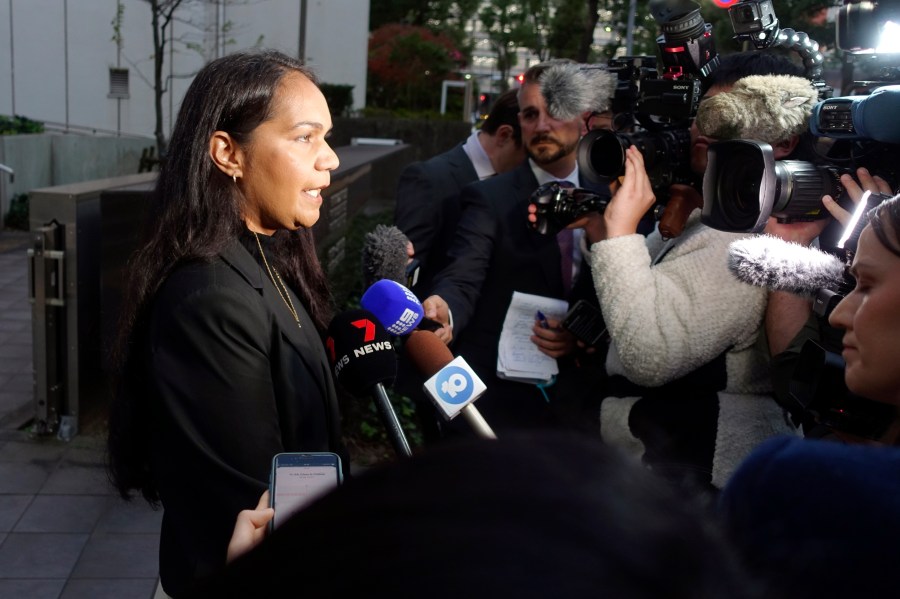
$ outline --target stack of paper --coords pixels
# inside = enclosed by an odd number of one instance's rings
[[[530,339],[537,312],[543,313],[546,317],[561,321],[568,310],[568,302],[559,299],[515,292],[504,321],[499,343],[497,369],[497,376],[504,379],[535,384],[548,382],[559,372],[556,359],[543,354]]]

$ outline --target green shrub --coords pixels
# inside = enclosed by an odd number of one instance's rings
[[[353,96],[352,91],[355,86],[343,84],[331,84],[323,83],[319,86],[325,98],[331,111],[332,116],[350,116],[353,102]]]
[[[415,110],[403,108],[393,109],[388,109],[368,106],[362,109],[362,116],[365,118],[383,118],[444,121],[460,121],[461,118],[458,110],[449,111],[444,114],[433,110]]]
[[[26,118],[28,117],[17,116],[9,117],[4,115],[0,115],[0,135],[10,135],[32,133],[41,133],[45,130],[43,123]]]
[[[11,198],[9,211],[4,219],[4,226],[10,229],[27,231],[29,227],[29,199],[27,194],[18,194]]]

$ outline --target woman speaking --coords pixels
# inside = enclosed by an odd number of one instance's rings
[[[330,296],[309,229],[318,221],[324,191],[340,161],[326,140],[332,126],[329,108],[313,74],[295,59],[273,51],[235,53],[211,62],[199,72],[186,93],[156,185],[142,243],[126,267],[127,288],[114,356],[116,383],[108,437],[111,479],[123,498],[138,489],[149,502],[164,506],[160,546],[160,575],[164,591],[176,597],[195,580],[224,565],[227,547],[238,512],[255,506],[266,487],[273,455],[285,451],[334,451],[341,454],[338,405],[321,336],[330,317]]]

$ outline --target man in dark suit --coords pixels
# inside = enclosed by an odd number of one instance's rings
[[[498,96],[485,122],[464,142],[445,152],[425,161],[412,163],[401,173],[397,191],[394,223],[412,242],[415,256],[420,262],[419,280],[413,289],[416,293],[429,291],[434,275],[447,264],[447,251],[453,238],[459,217],[459,192],[465,185],[510,170],[520,164],[525,158],[518,118],[518,107],[515,89]]]
[[[534,232],[527,224],[527,209],[530,197],[539,185],[556,179],[582,187],[575,158],[579,140],[586,131],[584,114],[563,120],[552,117],[541,89],[540,77],[549,66],[545,62],[530,68],[518,93],[520,126],[529,160],[512,171],[465,187],[460,199],[463,210],[457,234],[449,251],[450,264],[436,276],[431,296],[425,300],[426,315],[447,325],[438,333],[447,343],[453,338],[453,352],[464,357],[485,382],[489,390],[477,401],[478,408],[495,430],[560,426],[578,423],[592,378],[579,365],[580,357],[575,338],[551,319],[549,329],[534,325],[532,340],[541,352],[558,359],[560,371],[555,384],[547,388],[499,379],[496,374],[499,336],[514,291],[573,301],[581,297],[596,300],[589,272],[581,257],[577,238],[570,246],[572,271],[564,274],[559,239]]]

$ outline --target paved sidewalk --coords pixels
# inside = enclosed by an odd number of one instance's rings
[[[159,529],[162,511],[154,511],[140,498],[126,504],[116,496],[107,482],[104,465],[104,431],[98,426],[85,428],[69,442],[58,441],[54,436],[31,436],[28,426],[33,413],[31,311],[28,299],[27,248],[32,237],[26,232],[0,231],[0,598],[83,598],[152,599],[157,585]]]

